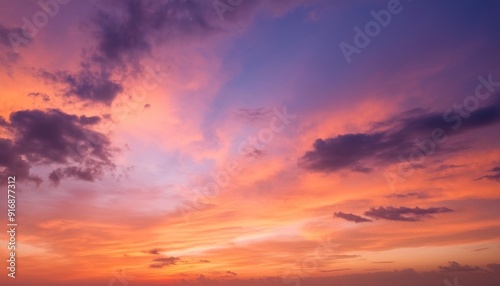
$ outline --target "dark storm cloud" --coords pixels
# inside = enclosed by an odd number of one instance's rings
[[[3,122],[4,129],[13,136],[12,140],[0,138],[1,149],[0,154],[0,166],[6,169],[2,172],[15,174],[21,178],[40,182],[39,178],[30,174],[31,167],[36,164],[62,164],[66,166],[57,168],[50,174],[49,179],[54,183],[59,183],[61,179],[71,177],[87,181],[93,181],[101,175],[106,168],[113,168],[112,155],[112,150],[109,139],[101,133],[92,130],[88,128],[100,121],[100,117],[91,117],[70,115],[56,109],[50,109],[46,111],[36,110],[23,110],[12,113],[9,118],[9,122]]]
[[[372,129],[366,133],[342,134],[335,137],[324,139],[319,138],[314,142],[312,150],[305,153],[298,161],[299,166],[312,171],[332,172],[346,169],[359,172],[363,168],[369,170],[370,166],[385,165],[397,162],[400,156],[407,158],[410,153],[420,148],[426,150],[427,146],[421,147],[415,142],[415,138],[430,139],[431,135],[437,128],[447,136],[465,132],[472,129],[500,123],[500,101],[498,97],[488,106],[480,108],[469,114],[467,118],[461,118],[460,124],[457,120],[449,120],[455,115],[458,119],[458,114],[449,115],[447,123],[443,117],[443,113],[430,113],[420,109],[416,109],[406,112],[382,122],[376,123]]]
[[[162,268],[165,266],[175,265],[178,260],[179,262],[180,258],[178,257],[159,257],[161,258],[156,258],[152,260],[156,263],[154,263],[149,266],[151,268]]]
[[[335,212],[334,214],[334,218],[335,217],[341,218],[345,220],[350,221],[357,223],[370,222],[372,222],[372,220],[359,216],[354,214],[339,212]]]
[[[369,210],[364,212],[364,215],[377,219],[380,219],[396,221],[407,221],[409,222],[420,221],[422,218],[429,217],[434,214],[452,212],[452,210],[448,208],[444,207],[432,207],[427,209],[423,208],[415,207],[416,208],[401,207],[397,208],[393,207],[380,207],[376,208],[372,208]]]
[[[440,271],[445,272],[465,272],[478,271],[482,269],[476,266],[462,265],[461,266],[458,262],[450,261],[448,266],[441,266],[439,267]]]

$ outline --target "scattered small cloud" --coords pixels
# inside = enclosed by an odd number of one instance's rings
[[[480,177],[474,180],[483,180],[481,179],[493,180],[499,182],[500,182],[500,166],[498,166],[493,168],[487,171],[490,172],[486,175]]]
[[[45,102],[49,102],[50,100],[50,99],[49,95],[45,94],[46,93],[34,92],[30,92],[32,93],[28,93],[28,96],[35,98],[39,98],[43,101]]]
[[[377,219],[382,219],[396,221],[405,221],[412,222],[419,221],[426,217],[433,217],[430,215],[441,213],[446,213],[454,211],[445,207],[433,207],[425,209],[417,207],[413,208],[403,207],[395,208],[397,207],[379,207],[377,208],[372,208],[364,213],[364,215]]]
[[[235,112],[235,116],[240,119],[246,122],[247,123],[251,123],[260,122],[266,119],[271,115],[272,115],[272,110],[264,108],[258,108],[252,109],[240,108]]]
[[[178,257],[159,257],[159,258],[158,258],[153,259],[153,262],[156,262],[150,265],[150,268],[162,268],[166,266],[175,265],[178,260],[179,262],[180,258]]]
[[[164,250],[165,249],[158,248],[155,248],[145,251],[142,252],[150,254],[155,255],[160,255],[162,250],[163,252]]]
[[[354,214],[348,213],[339,212],[335,212],[334,215],[334,217],[342,218],[342,219],[353,222],[358,223],[368,222],[372,222],[372,220],[359,216]]]
[[[407,193],[403,193],[401,194],[394,193],[384,196],[387,198],[408,198],[413,197],[421,199],[422,198],[427,198],[428,196],[426,193],[422,192],[411,192]]]

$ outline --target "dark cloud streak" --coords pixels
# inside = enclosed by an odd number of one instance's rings
[[[372,222],[372,220],[359,216],[354,214],[339,212],[335,212],[334,215],[334,217],[342,218],[342,219],[353,222],[358,223],[368,222]]]
[[[452,210],[448,208],[444,207],[432,207],[427,209],[416,207],[415,208],[401,207],[397,208],[393,207],[380,207],[376,208],[372,208],[369,210],[364,212],[364,215],[377,219],[391,220],[394,221],[405,221],[412,222],[419,221],[425,217],[431,217],[432,214],[445,213],[452,212]]]
[[[346,169],[354,171],[359,171],[361,167],[370,170],[372,166],[383,166],[397,162],[402,157],[407,158],[410,153],[420,148],[415,142],[415,138],[429,138],[434,130],[439,129],[447,136],[462,133],[477,128],[500,123],[500,99],[496,98],[494,102],[488,106],[480,108],[471,113],[468,118],[463,119],[460,127],[454,130],[454,125],[444,120],[442,113],[429,113],[421,109],[417,109],[406,112],[382,122],[376,123],[372,129],[365,133],[343,134],[331,138],[323,139],[319,138],[314,142],[312,150],[305,153],[298,161],[298,166],[312,171],[329,172],[334,172]]]

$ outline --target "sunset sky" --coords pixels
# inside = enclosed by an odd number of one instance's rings
[[[1,285],[33,286],[264,285],[272,286],[391,285],[499,286],[500,278],[500,1],[424,0],[289,0],[178,0],[166,1],[0,0],[0,221],[7,229],[7,176],[16,176],[17,232],[16,279],[8,278],[8,234],[0,235]]]

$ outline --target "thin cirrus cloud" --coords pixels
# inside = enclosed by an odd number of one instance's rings
[[[388,206],[390,207],[383,207],[373,208],[363,213],[364,215],[374,219],[381,220],[400,221],[413,222],[420,221],[425,218],[431,218],[434,214],[454,212],[451,209],[444,207],[418,208],[420,207],[411,208],[405,207],[397,207],[399,208]],[[342,219],[356,223],[373,222],[373,220],[357,215],[349,213],[339,212],[335,212],[334,217],[342,218]]]
[[[13,137],[12,139],[0,138],[1,149],[0,154],[0,165],[6,168],[1,175],[11,174],[17,174],[20,180],[28,180],[40,184],[43,180],[38,176],[29,172],[33,165],[45,165],[56,164],[65,165],[52,171],[48,178],[57,185],[61,179],[70,177],[87,181],[93,181],[102,174],[104,170],[113,168],[113,150],[110,140],[103,134],[91,129],[91,127],[100,122],[100,118],[96,116],[79,116],[67,114],[57,109],[50,109],[46,111],[36,110],[23,110],[11,113],[8,123],[4,118],[0,118],[0,127]],[[83,155],[89,156],[85,159]]]
[[[422,198],[427,198],[429,195],[423,192],[410,192],[406,193],[394,193],[384,196],[387,198],[394,198],[401,199],[408,198],[412,198],[412,197],[421,199]]]
[[[299,166],[312,171],[327,172],[334,172],[347,169],[356,172],[369,173],[374,166],[387,165],[398,161],[399,156],[405,156],[415,149],[415,138],[430,137],[434,129],[441,128],[444,132],[444,136],[453,135],[477,128],[500,123],[500,99],[497,95],[494,102],[487,106],[479,108],[458,123],[458,119],[450,119],[447,123],[443,118],[443,113],[431,112],[426,112],[420,109],[416,109],[408,111],[382,122],[375,124],[373,129],[365,133],[343,134],[330,138],[324,139],[318,138],[313,145],[313,150],[306,152],[298,161]],[[386,128],[382,131],[376,131],[380,128]]]

